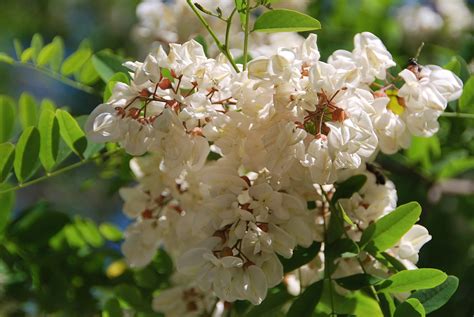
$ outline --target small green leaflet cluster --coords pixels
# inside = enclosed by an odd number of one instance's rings
[[[45,45],[41,34],[35,34],[31,41],[30,47],[24,49],[19,40],[14,40],[14,46],[16,55],[16,59],[4,52],[0,52],[0,61],[9,64],[17,66],[23,66],[35,69],[51,77],[75,88],[91,94],[103,95],[94,88],[100,79],[105,83],[109,82],[115,73],[120,72],[127,74],[127,69],[122,65],[124,59],[108,50],[104,50],[94,53],[89,41],[85,40],[79,45],[78,49],[65,59],[65,53],[63,40],[58,36],[53,39],[52,42]]]
[[[244,310],[243,316],[274,316],[285,303],[292,302],[286,316],[291,317],[330,316],[336,315],[412,317],[425,315],[443,306],[455,292],[458,286],[458,279],[453,276],[448,276],[440,270],[428,268],[408,270],[397,260],[384,251],[394,246],[401,238],[418,220],[421,213],[420,205],[414,202],[399,206],[396,210],[379,219],[365,230],[359,244],[343,236],[343,228],[350,220],[336,200],[350,197],[364,185],[366,176],[356,175],[338,185],[334,198],[331,202],[331,217],[328,232],[335,232],[327,239],[325,249],[326,265],[331,266],[329,273],[335,269],[334,259],[342,257],[357,257],[363,251],[369,253],[395,273],[386,279],[363,273],[337,279],[331,281],[328,277],[309,286],[298,296],[294,297],[286,291],[286,287],[282,284],[270,290],[268,295],[261,305]],[[316,243],[308,248],[296,248],[292,259],[281,259],[285,272],[289,272],[313,260],[319,251],[320,244]],[[333,290],[333,282],[352,292],[346,295],[340,295]],[[411,293],[406,301],[399,303],[392,295]],[[376,293],[379,303],[374,299]]]
[[[52,101],[43,100],[39,106],[31,95],[23,92],[17,104],[12,98],[0,95],[0,123],[3,127],[0,136],[0,182],[5,182],[13,169],[15,175],[20,185],[29,180],[42,165],[46,173],[52,173],[73,151],[80,159],[89,158],[96,153],[96,149],[89,148],[85,134],[77,120],[72,117],[65,109],[58,109]],[[16,144],[11,143],[11,139],[16,139],[18,133],[18,138]]]

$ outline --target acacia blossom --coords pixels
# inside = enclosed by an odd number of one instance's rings
[[[369,32],[355,35],[353,51],[337,50],[326,61],[321,61],[316,36],[312,35],[297,45],[284,47],[253,59],[245,71],[240,64],[238,73],[222,54],[209,59],[200,44],[193,40],[156,49],[141,62],[127,62],[131,79],[130,83],[116,83],[109,100],[97,107],[86,122],[87,137],[96,142],[118,142],[129,154],[136,156],[130,164],[139,184],[119,190],[124,202],[124,213],[134,221],[126,231],[122,249],[128,263],[135,268],[149,264],[160,247],[167,250],[176,265],[177,273],[172,288],[154,298],[153,309],[171,316],[196,316],[213,310],[212,305],[246,299],[256,306],[266,298],[268,289],[285,281],[292,293],[324,277],[325,233],[331,218],[331,201],[340,183],[355,175],[366,175],[366,183],[356,192],[338,202],[351,222],[344,226],[344,238],[358,243],[365,229],[396,208],[397,196],[394,184],[383,176],[373,162],[379,150],[389,155],[408,147],[412,136],[430,136],[438,130],[437,120],[449,101],[459,98],[463,85],[454,73],[432,65],[411,64],[400,72],[397,81],[391,81],[390,69],[396,64],[380,39]],[[335,258],[333,278],[365,272],[382,277],[392,274],[365,250],[355,255]],[[396,245],[386,251],[410,269],[415,268],[419,250],[431,237],[424,227],[416,224]],[[281,258],[291,258],[297,248],[307,248],[317,244],[321,245],[319,254],[297,272],[285,274]],[[179,306],[171,299],[180,295]]]

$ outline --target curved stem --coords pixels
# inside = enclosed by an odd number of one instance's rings
[[[86,85],[71,79],[58,73],[52,71],[46,68],[34,65],[30,63],[22,63],[18,61],[14,61],[12,65],[18,66],[34,70],[39,72],[49,77],[59,81],[64,84],[87,93],[99,96],[103,95],[92,87]]]
[[[465,119],[474,119],[474,114],[465,113],[449,112],[443,112],[441,115],[441,116],[446,117],[458,118]]]
[[[219,49],[227,58],[236,72],[240,72],[240,71],[235,62],[229,50],[219,39],[216,34],[210,26],[206,20],[201,14],[192,1],[193,0],[186,0],[188,4],[191,8],[200,21],[201,23],[206,29],[214,40]],[[229,26],[230,22],[228,22]]]
[[[247,66],[248,56],[248,52],[249,32],[249,27],[250,7],[250,0],[246,0],[245,17],[245,26],[244,31],[245,33],[244,38],[244,42],[243,61],[243,70],[246,70]]]
[[[16,185],[16,186],[5,189],[7,190],[0,191],[0,194],[4,194],[9,192],[18,190],[41,182],[49,179],[53,177],[64,173],[82,166],[100,158],[105,158],[113,155],[119,152],[123,151],[123,149],[117,149],[112,151],[103,153],[80,161],[57,170],[40,177],[24,183]]]

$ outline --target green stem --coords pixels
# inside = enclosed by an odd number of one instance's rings
[[[229,61],[236,72],[240,72],[240,71],[231,54],[230,53],[229,49],[227,48],[225,44],[224,46],[210,26],[207,21],[201,14],[194,4],[193,4],[192,0],[186,0],[188,4],[191,8],[200,21],[203,26],[204,26],[211,36],[221,52],[226,56]],[[229,26],[230,22],[228,22]]]
[[[27,182],[19,184],[15,186],[2,191],[0,191],[0,194],[3,194],[25,188],[32,185],[39,183],[43,181],[77,168],[89,163],[97,159],[101,158],[105,158],[113,155],[117,153],[122,151],[124,149],[117,149],[110,152],[106,152],[83,160],[52,172],[48,173],[45,175]]]
[[[16,61],[12,65],[23,67],[37,71],[49,77],[59,81],[66,85],[93,95],[102,96],[102,94],[91,87],[71,79],[58,73],[52,71],[46,68],[34,65],[30,63],[23,63]]]
[[[232,19],[234,15],[237,10],[237,8],[234,8],[228,19],[224,21],[227,23],[225,37],[225,49],[228,54],[231,55],[230,52],[230,31],[232,23]]]
[[[250,7],[250,0],[246,0],[245,19],[245,24],[244,31],[245,33],[244,38],[244,42],[243,61],[243,70],[246,70],[247,66],[248,57],[248,53],[249,31],[249,27]]]
[[[443,112],[441,115],[441,116],[446,117],[458,118],[469,119],[474,119],[474,114],[465,113],[451,112]]]

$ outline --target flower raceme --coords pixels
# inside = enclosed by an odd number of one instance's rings
[[[368,32],[355,35],[353,52],[338,50],[325,62],[321,61],[315,35],[311,35],[298,47],[279,48],[273,55],[254,58],[245,70],[237,73],[224,57],[208,58],[200,44],[194,41],[170,45],[168,54],[162,47],[148,55],[144,62],[126,62],[132,79],[130,84],[117,83],[109,100],[95,109],[86,123],[88,137],[94,142],[118,142],[130,154],[137,157],[130,162],[138,181],[135,187],[121,189],[120,194],[125,201],[124,212],[135,222],[127,229],[122,249],[130,266],[141,267],[150,262],[159,248],[164,248],[176,262],[178,275],[172,289],[155,298],[154,308],[161,311],[171,308],[170,294],[183,293],[190,317],[209,310],[209,293],[223,301],[247,300],[254,304],[263,302],[268,289],[280,283],[285,276],[280,258],[291,258],[296,247],[308,247],[315,241],[323,242],[331,212],[327,206],[335,190],[334,184],[357,174],[367,175],[366,184],[350,197],[339,201],[353,224],[344,228],[346,237],[358,242],[367,226],[396,209],[397,194],[393,184],[375,171],[371,163],[379,151],[390,155],[410,145],[411,136],[431,136],[439,130],[437,120],[449,101],[459,98],[463,84],[453,73],[436,66],[409,65],[395,77],[388,72],[396,64],[380,39]],[[410,268],[415,268],[420,248],[431,238],[426,229],[416,224],[394,247],[386,251]],[[358,258],[336,259],[335,278],[364,272],[382,276],[390,273],[369,253],[361,252]],[[313,261],[304,266],[302,275],[290,273],[285,278],[291,292],[297,280],[304,286],[321,278],[324,267],[324,254],[322,250]],[[317,202],[311,208],[307,201]]]

